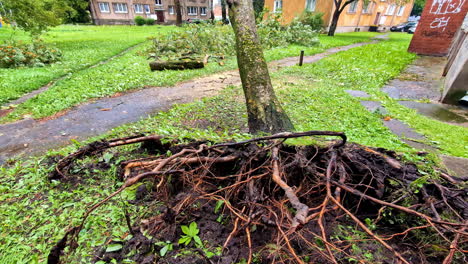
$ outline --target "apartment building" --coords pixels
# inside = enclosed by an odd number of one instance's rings
[[[362,0],[358,0],[345,7],[339,19],[336,32],[367,31],[370,26],[379,26],[381,30],[387,30],[392,26],[408,21],[413,6],[414,0],[399,5],[397,0],[371,0],[366,3]],[[316,12],[323,13],[324,24],[327,28],[330,25],[335,8],[333,0],[265,0],[265,7],[272,12],[281,12],[285,23],[291,22],[295,17],[299,15],[305,10]]]
[[[94,24],[99,25],[111,25],[134,24],[134,17],[139,16],[155,19],[158,24],[174,24],[176,21],[176,13],[174,0],[91,0],[90,5],[91,13]],[[210,11],[211,1],[213,0],[180,0],[182,15],[182,19],[186,21],[190,19],[209,19],[211,10]]]

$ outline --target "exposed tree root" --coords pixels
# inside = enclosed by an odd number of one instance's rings
[[[399,263],[423,263],[428,260],[410,253],[405,243],[418,243],[418,234],[429,234],[438,237],[437,246],[443,248],[447,254],[435,258],[431,263],[452,263],[465,259],[468,222],[466,192],[445,175],[441,178],[428,178],[423,186],[415,193],[412,183],[421,176],[414,165],[404,163],[392,152],[349,144],[345,146],[346,137],[343,133],[311,131],[302,133],[283,133],[236,143],[226,143],[209,146],[203,143],[171,146],[178,150],[173,156],[161,155],[151,159],[140,159],[122,163],[121,176],[125,181],[122,187],[87,210],[80,225],[74,228],[59,243],[61,247],[55,247],[54,256],[59,256],[66,243],[72,250],[77,244],[79,232],[89,215],[96,209],[127,188],[150,178],[154,185],[154,197],[166,205],[165,212],[143,220],[137,226],[154,237],[149,244],[159,241],[176,241],[180,233],[178,226],[194,222],[206,222],[228,231],[212,237],[201,227],[200,237],[214,246],[223,246],[222,255],[210,260],[202,250],[199,254],[205,263],[229,263],[244,258],[247,263],[347,263],[353,259],[361,263],[378,262],[378,256],[369,257],[357,246],[365,242],[373,247],[373,251],[382,251],[381,258]],[[101,152],[110,147],[138,142],[155,141],[161,146],[160,137],[150,136],[91,144],[57,163],[57,174],[65,178],[75,159],[88,155]],[[326,147],[309,146],[297,147],[282,144],[285,139],[312,135],[339,136],[344,140]],[[139,262],[151,256],[154,263],[164,259],[146,248],[132,248],[133,256],[125,256]],[[228,220],[223,224],[212,220],[214,205],[222,205],[222,218]],[[361,237],[344,238],[342,226],[347,226],[356,232],[363,231]],[[110,256],[102,252],[97,257],[104,260]],[[388,225],[400,219],[399,225]],[[129,253],[130,245],[122,251]],[[143,237],[139,231],[134,237]],[[241,244],[248,246],[243,251]],[[371,228],[369,220],[375,225]]]

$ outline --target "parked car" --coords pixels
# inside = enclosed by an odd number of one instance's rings
[[[407,32],[409,33],[407,34],[414,34],[415,31],[417,27],[417,24],[413,26],[414,27],[409,28]]]
[[[406,22],[395,26],[393,26],[389,29],[393,32],[407,32],[411,27],[415,27],[417,24],[417,22]]]

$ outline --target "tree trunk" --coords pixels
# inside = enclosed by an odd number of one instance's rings
[[[214,0],[211,0],[210,5],[210,18],[212,23],[214,23],[215,18],[214,9]]]
[[[149,64],[152,71],[173,70],[197,69],[204,68],[205,64],[203,61],[191,60],[187,61],[173,61],[157,62],[159,61],[151,62]]]
[[[181,26],[182,24],[182,12],[181,7],[180,0],[175,0],[176,16],[176,24],[177,26]]]
[[[247,106],[249,131],[252,133],[264,132],[273,133],[293,130],[294,128],[290,120],[282,108],[274,92],[271,82],[268,69],[257,33],[253,8],[252,0],[228,0],[229,12],[229,17],[235,33],[236,41],[237,60],[244,93]]]
[[[226,11],[227,9],[226,0],[221,0],[221,7],[222,17],[222,21],[224,24],[228,24],[227,19],[227,11]]]
[[[341,13],[337,7],[334,12],[331,24],[328,31],[328,36],[334,36],[337,26],[339,18]]]

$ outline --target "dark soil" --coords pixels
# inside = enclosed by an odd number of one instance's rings
[[[144,143],[146,150],[158,155],[151,159],[161,162],[169,158],[164,154],[170,149],[174,155],[188,149],[193,151],[165,166],[174,173],[160,175],[142,181],[136,192],[136,200],[130,202],[135,206],[154,207],[155,215],[142,219],[137,215],[128,217],[138,220],[131,224],[132,238],[125,242],[112,242],[96,249],[94,260],[109,263],[114,259],[119,263],[129,260],[140,263],[331,263],[335,261],[339,263],[399,263],[402,258],[409,263],[442,263],[450,251],[450,242],[455,238],[454,230],[460,226],[437,225],[439,234],[433,229],[424,227],[428,222],[417,215],[386,206],[379,202],[369,200],[366,195],[382,201],[406,207],[426,215],[431,219],[462,223],[468,219],[468,208],[466,190],[436,177],[428,177],[421,174],[415,164],[406,163],[395,152],[350,144],[343,147],[291,146],[277,142],[240,144],[215,148],[202,147],[204,142],[195,142],[183,145],[154,143]],[[290,186],[301,202],[308,207],[307,215],[318,215],[295,226],[298,210],[288,194],[272,177],[275,161],[279,166],[281,179]],[[203,245],[196,245],[193,240],[188,246],[177,244],[183,234],[181,226],[196,222]],[[126,167],[134,161],[128,161],[121,164],[118,177],[128,180],[152,170],[157,165],[133,167],[130,174],[125,175]],[[342,210],[332,202],[327,202],[327,189],[350,214]],[[455,252],[452,263],[464,263],[465,253]],[[122,243],[122,249],[114,252],[106,252],[109,244]],[[167,240],[174,248],[161,257],[160,251]],[[356,190],[364,195],[337,187],[339,183]],[[358,223],[364,223],[375,235],[366,232]],[[391,250],[377,240],[374,235],[383,238]],[[236,159],[223,162],[218,161],[229,156]],[[187,163],[189,158],[198,158],[199,162]],[[459,249],[466,249],[467,244],[458,244]],[[278,158],[274,153],[274,149],[278,150]],[[460,241],[467,241],[463,235]]]

